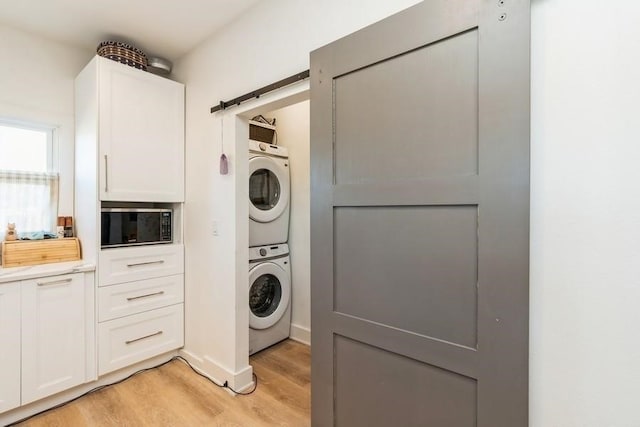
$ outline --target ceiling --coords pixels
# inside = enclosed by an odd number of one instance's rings
[[[259,0],[41,0],[0,0],[0,23],[60,42],[94,50],[101,41],[109,40],[126,41],[141,49],[149,56],[159,56],[173,61],[234,20],[242,13],[256,4]]]

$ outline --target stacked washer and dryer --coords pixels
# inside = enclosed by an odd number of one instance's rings
[[[264,142],[249,140],[249,266],[249,306],[250,310],[249,353],[253,354],[289,337],[291,322],[291,274],[288,241],[290,201],[290,179],[288,153],[286,148]]]

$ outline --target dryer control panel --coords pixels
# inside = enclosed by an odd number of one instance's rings
[[[262,246],[252,247],[249,248],[249,260],[250,262],[258,260],[262,260],[266,259],[283,257],[289,254],[289,246],[285,243],[283,244],[278,244]]]

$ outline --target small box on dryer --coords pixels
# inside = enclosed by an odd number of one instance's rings
[[[249,120],[249,139],[254,141],[266,143],[272,145],[276,145],[277,142],[275,138],[276,126],[265,123],[252,120]]]

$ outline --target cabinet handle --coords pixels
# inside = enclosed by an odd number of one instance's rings
[[[145,339],[160,335],[164,332],[162,330],[145,336],[138,338],[134,339],[125,341],[125,344],[129,344]]]
[[[105,193],[109,192],[108,191],[108,155],[105,154],[104,156],[105,172]]]
[[[158,292],[153,293],[137,296],[133,297],[129,297],[128,296],[127,301],[130,301],[148,297],[159,295],[163,295],[164,293],[164,291],[160,291]]]
[[[158,260],[156,261],[143,262],[137,263],[127,264],[127,267],[131,267],[156,264],[161,264],[165,262],[164,260]]]
[[[37,286],[46,286],[58,284],[68,283],[72,281],[74,279],[70,278],[66,278],[66,279],[57,280],[48,282],[37,282]]]

